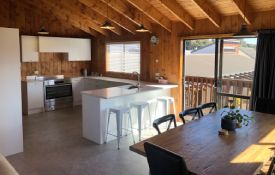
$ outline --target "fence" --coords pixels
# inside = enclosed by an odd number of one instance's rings
[[[216,101],[216,90],[214,86],[214,78],[203,77],[185,76],[185,108],[192,108],[204,103]],[[218,97],[220,98],[220,106],[225,106],[232,102],[236,107],[240,107],[242,109],[249,109],[249,98],[251,94],[252,80],[240,79],[233,79],[224,77],[222,81],[222,93],[219,93]]]

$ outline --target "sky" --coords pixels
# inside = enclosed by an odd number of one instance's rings
[[[257,38],[247,38],[243,40],[247,42],[245,43],[252,44],[256,44],[257,42]]]

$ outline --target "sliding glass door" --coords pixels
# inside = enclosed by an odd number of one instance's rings
[[[183,72],[184,78],[183,84],[184,90],[183,108],[186,109],[190,108],[195,107],[201,104],[213,101],[215,101],[215,91],[216,93],[215,86],[215,65],[216,39],[201,39],[197,40],[185,40],[185,47],[184,74]]]
[[[216,101],[219,107],[223,107],[232,104],[243,109],[249,109],[249,103],[253,79],[256,51],[256,44],[257,38],[249,38],[235,39],[231,38],[227,39],[211,39],[185,40],[185,52],[183,85],[184,89],[183,108],[186,109],[195,107],[201,104]]]
[[[253,79],[255,62],[256,52],[256,46],[257,38],[247,38],[235,39],[222,39],[220,42],[219,66],[217,78],[217,101],[220,107],[232,105],[242,109],[249,109],[250,98],[251,94]]]

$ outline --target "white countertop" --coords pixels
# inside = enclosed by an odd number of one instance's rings
[[[129,86],[132,86],[130,85],[123,85],[125,86],[114,87],[99,89],[91,90],[87,91],[83,91],[82,94],[87,95],[89,95],[97,97],[106,99],[118,97],[130,95],[141,93],[148,92],[148,91],[161,90],[161,88],[146,86],[142,86],[141,88],[137,89],[138,88],[132,89],[128,89]]]
[[[91,76],[87,76],[89,77],[84,77],[82,78],[93,79],[109,81],[118,82],[126,83],[134,85],[138,84],[137,83],[137,81],[128,79],[124,79],[108,77]],[[170,88],[174,88],[178,87],[178,84],[170,83],[166,84],[162,84],[155,82],[147,82],[141,81],[141,86],[145,86],[158,87],[163,89]]]
[[[84,91],[81,93],[84,95],[89,95],[97,97],[106,99],[113,98],[117,97],[130,95],[147,92],[150,91],[165,89],[175,88],[179,86],[178,85],[169,83],[170,84],[162,84],[150,82],[140,82],[141,84],[141,88],[137,89],[127,89],[132,85],[134,85],[138,82],[137,81],[126,79],[122,79],[107,77],[85,77],[83,78],[94,79],[109,81],[112,81],[125,83],[129,83],[131,85],[126,85],[117,87],[114,87],[99,89]]]

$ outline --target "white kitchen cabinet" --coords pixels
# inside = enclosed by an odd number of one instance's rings
[[[81,97],[81,92],[83,91],[84,87],[84,82],[82,78],[71,78],[73,93],[73,100],[74,106],[81,105],[82,98]]]
[[[67,53],[68,55],[68,61],[90,61],[91,59],[91,41],[90,39],[76,38],[72,38],[52,37],[39,37],[39,52],[44,52],[63,53]]]
[[[0,80],[1,84],[0,93],[0,147],[0,153],[6,156],[18,153],[23,151],[23,145],[22,112],[21,87],[20,84],[21,75],[20,74],[20,48],[19,33],[19,29],[8,28],[4,28],[0,27]]]
[[[36,113],[43,112],[44,110],[44,94],[43,85],[43,81],[23,81],[22,84],[22,88],[23,106],[23,114],[27,115]]]
[[[21,46],[22,58],[22,62],[39,62],[38,44],[38,37],[36,36],[30,36],[22,35],[21,38]]]
[[[89,39],[72,38],[71,40],[70,38],[70,49],[68,55],[68,60],[71,61],[90,61],[91,59],[91,40]]]
[[[70,49],[70,44],[71,40],[70,38],[56,37],[45,37],[39,36],[39,52],[43,52],[58,53],[69,53]]]

